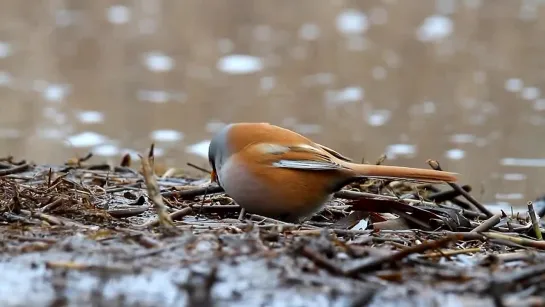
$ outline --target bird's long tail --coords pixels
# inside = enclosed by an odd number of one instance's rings
[[[459,174],[449,172],[426,169],[380,165],[374,165],[350,163],[346,163],[344,164],[353,170],[356,176],[373,178],[394,179],[406,179],[425,182],[453,182],[457,181],[457,175]]]

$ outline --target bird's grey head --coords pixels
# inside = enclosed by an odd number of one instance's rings
[[[212,139],[209,146],[208,156],[209,162],[213,170],[217,176],[222,167],[225,160],[227,160],[229,156],[228,144],[227,143],[227,134],[231,125],[227,125],[221,129]]]

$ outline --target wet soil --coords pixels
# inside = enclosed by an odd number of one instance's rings
[[[542,241],[530,236],[531,227],[519,220],[525,230],[510,226],[508,231],[497,223],[479,232],[469,232],[483,223],[482,212],[469,222],[429,229],[430,223],[411,221],[409,215],[357,210],[357,205],[338,197],[321,213],[311,220],[301,224],[291,224],[247,213],[239,218],[240,208],[218,189],[209,189],[205,197],[199,192],[208,184],[205,178],[169,177],[156,179],[177,231],[173,231],[159,223],[142,175],[128,168],[99,165],[30,165],[11,161],[0,164],[0,235],[1,239],[0,272],[0,306],[301,306],[536,306],[544,303],[542,287],[545,271]],[[364,193],[382,193],[383,189],[368,184]],[[416,211],[411,214],[417,220],[422,212]],[[416,202],[408,202],[411,207],[418,207]],[[393,220],[399,222],[389,225],[383,224]],[[441,202],[451,204],[453,198]]]

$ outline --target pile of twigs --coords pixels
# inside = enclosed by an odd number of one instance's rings
[[[545,265],[541,264],[545,242],[542,238],[543,225],[539,221],[545,213],[544,208],[534,209],[532,202],[528,202],[528,211],[521,214],[494,213],[470,195],[471,187],[452,184],[446,189],[427,184],[411,184],[395,181],[365,181],[352,184],[336,194],[334,199],[325,209],[310,220],[300,224],[288,223],[245,212],[217,186],[210,186],[206,179],[194,179],[182,176],[170,177],[172,170],[160,172],[151,153],[142,159],[142,169],[130,169],[130,160],[126,156],[119,166],[87,163],[92,155],[70,161],[60,166],[39,166],[9,158],[0,159],[0,222],[5,226],[0,234],[10,242],[4,245],[4,250],[15,256],[27,253],[46,253],[56,247],[65,238],[81,233],[101,243],[116,241],[143,249],[137,256],[123,255],[124,262],[152,255],[159,257],[167,250],[185,248],[193,243],[173,243],[179,238],[214,235],[217,251],[208,258],[191,256],[185,251],[182,257],[185,263],[204,261],[221,262],[229,253],[221,236],[233,237],[252,246],[247,252],[232,251],[230,256],[252,255],[262,257],[290,256],[294,259],[306,259],[297,270],[303,270],[310,265],[315,276],[333,276],[386,287],[405,283],[431,285],[437,291],[484,295],[497,304],[542,303],[541,282],[545,277]],[[73,264],[48,261],[49,268],[75,269]],[[370,300],[375,294],[351,295],[355,303]],[[431,168],[441,169],[437,161],[429,161]],[[74,266],[79,269],[91,267],[81,263]]]

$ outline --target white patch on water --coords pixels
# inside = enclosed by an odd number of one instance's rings
[[[383,109],[381,110],[374,110],[368,113],[367,116],[366,120],[369,125],[374,127],[386,125],[385,124],[390,120],[391,116],[391,111],[389,110]]]
[[[191,145],[186,148],[186,152],[200,156],[204,158],[208,158],[208,151],[210,143],[210,140],[205,140],[198,143]]]
[[[163,142],[174,142],[182,140],[184,136],[183,133],[175,130],[163,129],[165,130],[156,130],[151,132],[151,137],[154,141]]]
[[[522,90],[523,86],[523,81],[519,78],[511,78],[507,80],[506,79],[504,86],[507,92],[518,92]]]
[[[238,54],[234,54],[220,58],[216,65],[217,69],[223,72],[231,74],[247,74],[254,73],[263,69],[264,67],[263,61],[259,58],[254,56]]]
[[[0,58],[5,58],[12,54],[11,50],[12,51],[11,45],[7,42],[4,42],[0,41]]]
[[[45,88],[42,93],[43,98],[48,101],[53,102],[59,102],[63,101],[66,96],[68,95],[70,88],[70,86],[65,84],[50,84],[45,87]]]
[[[521,193],[496,193],[495,196],[496,199],[507,200],[519,200],[524,198],[524,195]]]
[[[80,122],[87,124],[92,124],[99,123],[104,121],[104,114],[100,112],[96,111],[80,111],[77,113],[77,117]]]
[[[359,34],[363,33],[367,31],[369,27],[369,23],[368,18],[363,12],[353,9],[347,9],[338,15],[336,19],[336,24],[337,28],[341,33],[348,34]]]
[[[408,158],[413,157],[416,155],[417,151],[416,145],[406,144],[392,144],[387,147],[385,152],[388,159],[395,159],[399,156],[410,157]]]
[[[153,51],[145,54],[144,57],[144,63],[147,68],[152,71],[159,72],[164,72],[172,70],[175,65],[175,61],[169,56],[161,52],[157,51]]]
[[[507,181],[522,181],[526,179],[526,175],[521,173],[507,173],[503,174],[503,179]]]
[[[540,94],[540,89],[536,87],[526,87],[524,88],[523,88],[521,93],[521,97],[526,100],[534,100],[540,97],[541,93]]]
[[[144,101],[155,103],[165,103],[169,101],[171,97],[169,93],[165,91],[155,90],[139,90],[137,94],[138,99]]]
[[[104,136],[95,132],[86,131],[79,134],[68,137],[67,141],[68,141],[71,146],[76,147],[84,147],[97,146],[102,144],[107,141],[107,138]]]
[[[107,11],[107,15],[108,21],[109,21],[114,24],[123,24],[128,22],[130,18],[130,11],[128,7],[121,5],[116,5],[109,7]]]
[[[433,15],[426,18],[420,26],[417,31],[417,38],[422,41],[426,42],[430,41],[434,41],[443,39],[451,35],[454,29],[452,20],[448,17],[440,15]]]
[[[450,136],[450,140],[452,143],[461,144],[466,144],[473,143],[475,142],[477,138],[475,135],[471,134],[465,134],[459,133],[461,134],[455,134]]]
[[[448,159],[455,160],[460,160],[464,158],[465,156],[465,151],[460,149],[451,149],[447,151],[446,151],[445,155]]]
[[[532,167],[545,167],[545,159],[535,158],[536,159],[526,158],[514,158],[508,157],[510,158],[504,158],[500,160],[501,165],[508,166],[513,166]]]
[[[119,148],[115,145],[111,144],[102,144],[104,145],[99,145],[93,148],[92,149],[91,151],[94,155],[108,157],[112,157],[118,155],[120,152]]]

